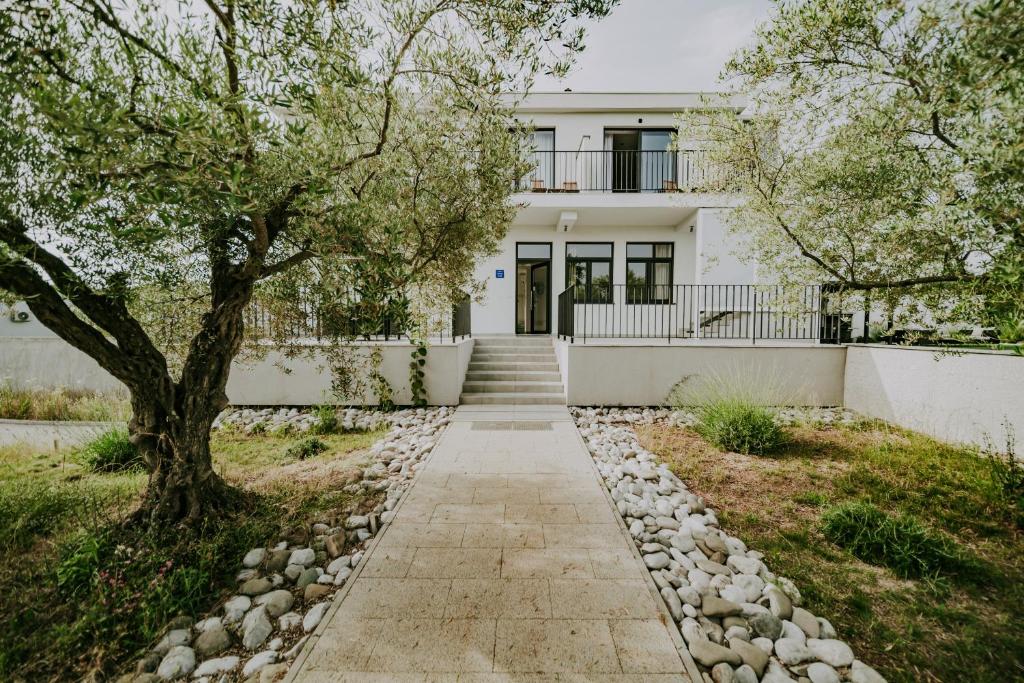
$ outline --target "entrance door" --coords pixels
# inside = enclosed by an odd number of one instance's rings
[[[516,289],[516,332],[520,334],[550,334],[551,284],[551,243],[518,243],[517,248]]]

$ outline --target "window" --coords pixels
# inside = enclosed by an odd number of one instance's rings
[[[626,275],[627,303],[633,304],[662,303],[672,303],[673,263],[673,243],[628,243],[626,247]]]
[[[575,285],[574,298],[577,303],[612,303],[611,275],[613,258],[613,243],[566,243],[566,288]]]

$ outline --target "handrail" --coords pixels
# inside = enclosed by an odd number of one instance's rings
[[[820,285],[793,286],[777,285],[666,285],[594,283],[588,286],[572,284],[558,295],[558,336],[571,342],[600,338],[681,340],[694,339],[748,340],[752,343],[762,340],[799,340],[826,343],[842,343],[850,340],[851,314],[844,312],[842,293]]]
[[[530,151],[529,156],[533,163],[533,168],[516,183],[516,190],[545,193],[609,192],[719,192],[728,190],[733,174],[731,170],[713,163],[705,150],[654,151],[642,150],[577,150]]]

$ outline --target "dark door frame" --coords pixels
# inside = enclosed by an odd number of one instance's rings
[[[516,331],[516,334],[539,334],[550,335],[552,328],[551,314],[552,310],[552,299],[551,286],[552,282],[553,248],[553,242],[523,241],[525,242],[516,242],[515,295],[513,303],[513,320],[517,321],[520,290],[518,273],[519,265],[524,264],[536,265],[547,264],[546,289],[546,328],[542,331],[527,330],[523,332]],[[520,244],[525,245],[546,245],[549,249],[547,258],[518,258]],[[530,320],[530,327],[533,328],[531,309]],[[532,282],[532,274],[528,285]]]

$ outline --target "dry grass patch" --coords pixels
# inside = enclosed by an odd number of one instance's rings
[[[879,423],[866,423],[851,427],[801,427],[791,429],[788,443],[770,458],[721,452],[692,431],[661,425],[646,425],[635,428],[643,445],[659,455],[693,490],[704,496],[717,513],[724,528],[764,554],[771,569],[794,580],[812,611],[831,620],[861,658],[880,670],[891,682],[1024,681],[1024,623],[1017,617],[1024,600],[1024,549],[1016,501],[1005,493],[994,473],[993,463],[970,449],[955,447]],[[959,544],[979,568],[965,574],[938,574],[920,579],[902,579],[888,569],[863,562],[821,535],[822,510],[847,501],[868,501],[890,515],[906,514]]]

